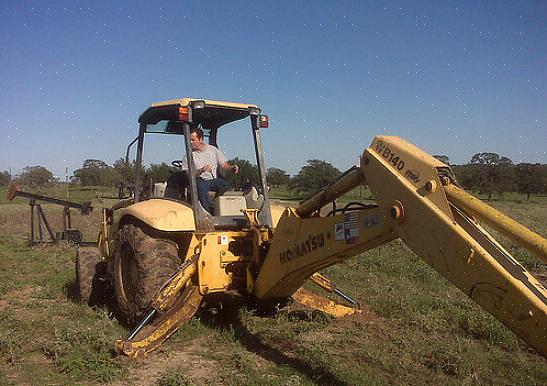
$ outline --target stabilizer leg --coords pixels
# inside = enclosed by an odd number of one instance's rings
[[[200,293],[198,287],[190,284],[185,289],[181,295],[170,309],[158,317],[154,319],[148,325],[146,318],[139,324],[140,330],[135,334],[131,334],[130,339],[126,340],[116,340],[115,347],[116,352],[136,358],[141,358],[158,347],[183,324],[189,320],[198,310],[203,297]]]
[[[293,299],[307,307],[320,310],[336,318],[340,318],[357,313],[363,312],[359,309],[343,305],[319,295],[313,293],[301,287],[292,296]]]

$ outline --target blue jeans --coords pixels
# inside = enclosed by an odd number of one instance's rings
[[[209,196],[209,191],[216,191],[218,195],[223,193],[229,189],[229,185],[228,181],[222,178],[204,179],[199,177],[196,179],[197,183],[198,197],[200,202],[204,209],[211,213],[211,200]]]

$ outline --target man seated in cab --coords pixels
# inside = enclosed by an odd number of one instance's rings
[[[239,171],[239,166],[230,164],[223,153],[213,145],[206,144],[203,140],[203,132],[199,127],[193,127],[190,132],[190,139],[192,150],[192,155],[196,176],[198,195],[199,200],[204,209],[211,213],[211,199],[209,195],[209,191],[215,191],[220,194],[229,189],[229,185],[228,181],[220,176],[219,169],[232,171],[237,174]],[[182,159],[182,171],[187,171],[188,167],[186,159]]]

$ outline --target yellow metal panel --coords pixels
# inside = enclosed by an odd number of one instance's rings
[[[299,288],[293,295],[293,299],[302,304],[308,307],[322,311],[336,318],[340,318],[357,313],[361,313],[362,311],[356,308],[349,307],[335,302],[331,300],[313,293],[303,288]]]
[[[219,292],[231,289],[246,289],[246,267],[252,260],[252,255],[234,254],[235,251],[243,252],[245,248],[243,245],[244,239],[251,239],[253,233],[249,232],[211,232],[204,235],[201,241],[201,249],[198,262],[199,284],[200,292],[204,295],[208,293]],[[231,243],[238,243],[238,248],[230,248]]]
[[[193,231],[196,229],[194,219],[193,210],[185,204],[170,200],[160,199],[149,199],[151,200],[142,201],[134,204],[115,212],[118,224],[120,219],[127,215],[137,218],[153,228],[162,231]]]
[[[390,227],[377,209],[373,209],[351,212],[343,215],[309,218],[300,218],[292,208],[288,208],[282,216],[276,229],[269,251],[261,268],[255,284],[254,293],[259,298],[270,298],[291,296],[313,273],[347,258],[387,242],[395,237]]]
[[[416,190],[421,195],[425,197],[433,203],[448,216],[452,217],[444,191],[441,187],[441,182],[436,168],[440,167],[449,168],[443,163],[412,144],[399,137],[393,136],[376,136],[369,149],[366,150],[362,158],[362,167],[366,159],[366,153],[374,154],[378,157],[386,161],[384,165],[389,168],[390,172],[401,177],[399,181],[404,180],[410,183]],[[428,183],[434,188],[430,192],[426,187]],[[378,195],[373,191],[374,197]],[[371,186],[371,190],[375,187]]]
[[[514,259],[506,257],[506,250],[493,255],[485,248],[493,249],[499,247],[476,235],[472,236],[457,222],[466,220],[458,215],[456,220],[437,207],[429,200],[418,193],[416,187],[400,174],[393,172],[386,158],[374,152],[367,151],[364,156],[369,159],[364,168],[365,176],[385,217],[397,233],[413,251],[524,340],[545,356],[547,352],[547,291],[532,278],[520,264],[515,264]],[[391,209],[397,200],[404,214],[397,219],[392,217]],[[474,228],[471,223],[466,222],[469,232]]]

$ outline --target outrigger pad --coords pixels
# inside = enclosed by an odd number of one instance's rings
[[[362,313],[361,309],[346,306],[311,292],[301,287],[292,296],[293,299],[307,307],[320,310],[336,318],[339,318],[358,313]]]
[[[115,351],[120,354],[124,354],[134,358],[142,358],[147,354],[155,349],[180,327],[183,324],[189,320],[198,310],[203,297],[199,291],[199,287],[190,284],[184,291],[176,302],[168,311],[156,318],[149,324],[144,327],[131,341],[117,340],[115,344]]]

